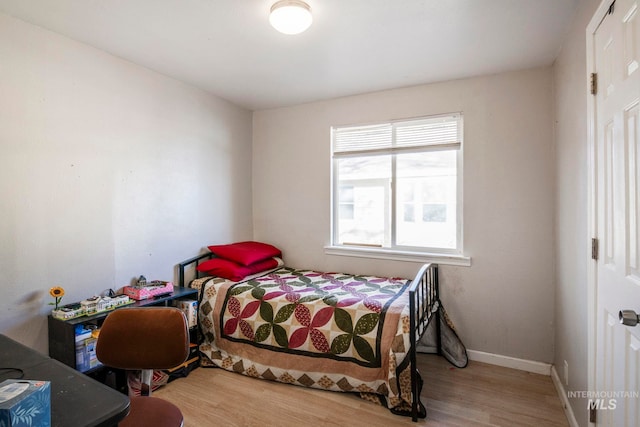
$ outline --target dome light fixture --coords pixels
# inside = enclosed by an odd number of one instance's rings
[[[280,0],[273,4],[271,8],[269,20],[270,24],[277,30],[282,33],[291,35],[300,33],[309,28],[313,20],[310,6],[302,0]]]

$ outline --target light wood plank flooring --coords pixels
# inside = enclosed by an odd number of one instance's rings
[[[386,408],[367,402],[353,395],[305,388],[250,378],[215,368],[198,368],[186,378],[177,379],[153,394],[177,404],[184,414],[186,427],[225,426],[402,426],[548,426],[568,426],[561,404],[550,377],[471,361],[465,369],[456,369],[442,357],[420,354],[419,366],[425,385],[422,392],[422,400],[427,409],[427,418],[413,424],[410,418],[393,415]]]

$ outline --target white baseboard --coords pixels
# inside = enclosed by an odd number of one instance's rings
[[[551,376],[551,364],[506,356],[489,353],[473,350],[467,350],[469,360],[481,362],[509,368],[517,369],[533,373]]]
[[[566,417],[570,427],[580,427],[575,417],[574,413],[567,396],[568,396],[565,388],[561,381],[557,371],[553,365],[551,368],[551,377],[559,397],[563,406]]]
[[[468,360],[471,360],[499,366],[511,368],[544,375],[551,376],[551,369],[552,365],[546,363],[517,358],[479,351],[467,349]],[[436,353],[438,349],[434,346],[417,345],[416,349],[418,353]]]

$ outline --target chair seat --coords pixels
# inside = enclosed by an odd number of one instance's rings
[[[130,411],[128,416],[117,425],[121,426],[139,427],[181,427],[183,424],[183,416],[179,409],[173,404],[163,399],[152,397],[144,397],[130,397]]]

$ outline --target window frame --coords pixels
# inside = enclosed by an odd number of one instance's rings
[[[437,262],[443,264],[471,266],[471,258],[464,255],[463,236],[463,175],[464,169],[463,162],[464,118],[462,112],[451,113],[417,117],[413,118],[392,120],[381,123],[331,126],[331,199],[330,244],[325,247],[325,254],[419,262]],[[395,144],[397,126],[454,116],[458,127],[459,142],[455,144],[441,144],[421,147],[416,152],[431,152],[443,150],[456,150],[456,248],[445,248],[402,246],[396,244],[397,225],[398,215],[402,215],[397,203],[402,202],[398,199],[396,172],[397,155],[402,155],[402,150],[390,152],[391,158],[390,212],[391,218],[390,224],[391,242],[390,247],[379,247],[372,245],[350,245],[338,244],[338,223],[340,203],[338,198],[340,183],[338,176],[337,161],[345,156],[336,156],[334,152],[336,130],[361,127],[391,125],[393,142]],[[357,151],[348,156],[362,157],[372,154],[363,149],[363,153],[359,156]]]

